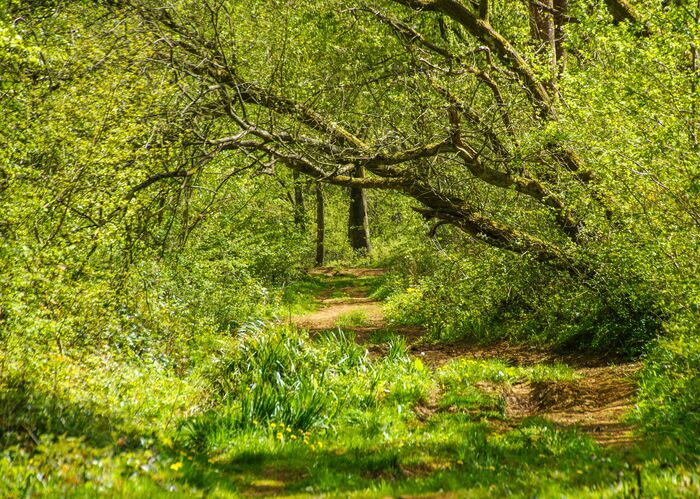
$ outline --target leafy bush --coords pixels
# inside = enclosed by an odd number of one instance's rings
[[[610,257],[610,261],[600,266],[599,273],[585,281],[541,267],[532,272],[536,263],[513,259],[502,253],[486,250],[474,254],[474,247],[455,245],[434,262],[436,266],[426,275],[412,277],[415,281],[409,285],[409,276],[404,276],[404,287],[390,295],[384,308],[389,322],[406,325],[424,325],[435,339],[444,340],[467,337],[484,343],[504,339],[554,345],[569,350],[613,351],[631,355],[639,355],[646,344],[660,334],[663,322],[670,312],[663,302],[670,299],[661,294],[657,279],[658,269],[652,272],[639,262]],[[666,293],[675,292],[666,287]]]
[[[700,426],[700,327],[700,317],[695,316],[669,325],[669,337],[660,340],[651,346],[645,360],[644,367],[639,376],[639,393],[635,417],[642,427],[647,436],[658,441],[667,451],[670,456],[685,458],[697,462],[700,455],[700,442],[697,437]]]
[[[172,418],[185,413],[186,409],[197,405],[200,391],[199,387],[176,375],[172,371],[149,364],[129,362],[105,352],[100,355],[86,355],[81,358],[74,358],[56,353],[40,355],[15,349],[9,354],[0,351],[0,448],[15,445],[34,446],[45,438],[61,435],[78,438],[92,446],[104,446],[121,441],[124,446],[138,445],[144,433],[154,437],[165,434]]]
[[[396,293],[389,296],[384,307],[385,315],[390,323],[401,325],[422,325],[426,324],[428,311],[426,309],[426,305],[423,299],[423,291],[416,287],[408,287],[404,292]]]

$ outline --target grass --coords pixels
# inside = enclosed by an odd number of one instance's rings
[[[312,337],[289,326],[253,321],[238,334],[200,343],[210,349],[199,354],[208,361],[186,372],[144,366],[101,355],[78,359],[55,354],[13,353],[0,358],[0,496],[130,496],[235,497],[257,495],[364,497],[431,494],[448,490],[462,497],[697,497],[700,493],[700,469],[696,455],[678,459],[674,447],[657,446],[657,440],[641,440],[631,447],[602,447],[576,428],[561,428],[542,418],[527,418],[517,424],[506,420],[504,402],[495,388],[523,382],[576,381],[576,372],[562,364],[515,367],[499,360],[455,360],[434,369],[411,357],[404,338],[386,330],[373,332],[369,342],[387,344],[385,357],[370,358],[363,347],[357,345],[353,333],[335,329]],[[297,288],[302,296],[329,288],[313,279]]]
[[[150,371],[125,379],[119,369],[82,375],[103,377],[76,401],[77,425],[101,415],[110,419],[107,425],[57,428],[65,436],[42,436],[39,443],[7,445],[0,455],[0,495],[167,495],[229,497],[254,494],[321,494],[363,497],[455,491],[464,496],[631,497],[638,495],[638,474],[641,478],[644,495],[664,497],[697,495],[700,472],[696,464],[679,464],[642,446],[630,449],[603,448],[575,429],[558,429],[546,420],[531,418],[505,432],[495,424],[504,418],[499,399],[478,386],[482,383],[506,384],[521,381],[573,379],[573,373],[564,366],[511,367],[497,360],[456,360],[435,371],[412,361],[401,339],[390,338],[390,356],[370,361],[347,332],[328,332],[313,339],[288,327],[262,326],[239,337],[210,369],[183,381]],[[113,404],[97,396],[99,384],[119,381],[133,387],[134,405]],[[434,393],[441,393],[431,416],[421,418],[419,409]],[[165,396],[169,388],[186,381],[182,398]],[[73,375],[74,364],[68,359],[50,367]],[[68,390],[69,378],[61,374],[61,391]],[[264,387],[262,401],[256,399],[258,387]],[[76,415],[63,411],[68,421]]]
[[[395,332],[389,329],[378,329],[371,332],[367,340],[372,344],[382,344],[387,343],[398,335]]]
[[[451,385],[465,385],[479,381],[487,381],[497,383],[536,382],[548,382],[571,381],[577,379],[577,375],[573,369],[561,363],[549,364],[535,364],[531,366],[511,366],[503,361],[495,359],[476,360],[460,359],[448,363],[440,370],[439,375],[442,382]]]
[[[385,276],[367,276],[361,277],[345,276],[307,275],[302,280],[291,283],[284,287],[282,294],[279,315],[301,315],[316,310],[319,306],[317,298],[321,294],[327,299],[341,299],[347,297],[349,288],[367,295],[371,295],[384,286]]]
[[[359,310],[354,310],[341,314],[338,318],[336,322],[337,327],[342,328],[340,329],[346,328],[361,327],[369,325],[370,321],[367,312]]]
[[[316,296],[326,288],[323,280],[314,276],[306,276],[303,280],[289,284],[284,288],[281,301],[284,312],[290,315],[299,315],[313,311],[318,307]]]

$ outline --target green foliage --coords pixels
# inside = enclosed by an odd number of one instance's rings
[[[425,325],[427,322],[425,302],[423,300],[423,293],[420,288],[413,287],[409,287],[404,292],[391,294],[388,298],[384,308],[386,316],[391,323],[399,325]]]
[[[516,192],[481,184],[449,153],[439,161],[417,159],[395,166],[472,204],[476,212],[560,248],[580,272],[560,272],[523,256],[491,248],[449,226],[435,226],[410,209],[421,201],[391,192],[367,192],[374,252],[360,257],[347,244],[347,189],[325,185],[328,255],[335,267],[376,264],[392,269],[388,277],[330,279],[304,275],[313,258],[313,181],[302,181],[305,225],[295,223],[294,180],[283,164],[261,153],[215,149],[207,140],[239,133],[228,113],[232,94],[196,74],[206,58],[190,54],[177,69],[157,62],[165,39],[120,2],[10,2],[0,8],[0,496],[64,496],[253,495],[261,492],[369,496],[429,494],[441,489],[476,496],[699,496],[700,349],[697,312],[700,307],[698,73],[692,66],[699,33],[692,9],[674,2],[640,3],[652,31],[641,37],[639,27],[610,24],[609,13],[593,5],[570,4],[578,22],[566,25],[568,68],[554,76],[545,48],[534,50],[525,4],[492,2],[492,23],[555,92],[558,120],[542,125],[523,101],[520,85],[456,23],[431,12],[415,13],[387,0],[372,6],[405,21],[448,50],[497,76],[506,101],[498,104],[470,71],[450,81],[453,61],[424,68],[389,24],[344,2],[223,2],[218,15],[201,1],[175,1],[167,6],[191,32],[190,40],[213,39],[235,62],[235,74],[310,107],[360,135],[378,154],[446,138],[445,101],[436,98],[435,85],[446,85],[487,120],[462,124],[465,140],[481,136],[485,125],[504,138],[508,162],[493,164],[518,177],[538,176],[585,226],[576,244],[555,229],[557,213]],[[385,303],[389,324],[427,328],[432,340],[514,341],[643,357],[635,420],[641,440],[626,452],[600,447],[587,437],[535,417],[502,429],[506,403],[499,390],[514,383],[575,382],[574,371],[562,365],[518,367],[499,361],[457,360],[435,369],[411,352],[404,337],[389,329],[371,334],[373,359],[346,329],[367,325],[366,314],[341,316],[340,329],[311,337],[276,320],[313,309],[317,293],[340,299],[353,284]],[[553,163],[548,149],[555,143],[586,154],[581,164],[598,178],[587,186]],[[246,119],[262,115],[295,137],[316,133],[287,116],[247,104]],[[511,112],[515,128],[501,127],[493,111]],[[279,476],[282,483],[266,489],[260,477]],[[482,159],[494,152],[475,140]],[[187,44],[187,32],[170,40]]]
[[[369,318],[367,312],[363,311],[350,311],[339,316],[336,322],[337,327],[343,329],[355,327],[360,327],[365,326],[369,324]]]
[[[38,355],[18,349],[10,352],[4,351],[0,360],[0,399],[2,406],[0,413],[0,447],[20,443],[29,444],[45,435],[66,435],[83,439],[93,445],[102,446],[112,443],[121,438],[131,442],[146,429],[154,435],[161,435],[171,422],[172,416],[185,410],[186,406],[197,396],[198,387],[188,385],[183,379],[161,369],[157,365],[129,363],[108,355],[89,355],[76,359],[58,354]]]
[[[639,376],[639,397],[635,418],[642,426],[645,433],[650,439],[657,441],[672,459],[695,460],[700,452],[700,447],[696,436],[700,421],[700,338],[698,334],[698,316],[694,318],[675,322],[670,328],[669,336],[651,345],[645,359],[645,365]]]
[[[576,375],[572,369],[562,364],[536,364],[526,367],[513,367],[502,361],[496,360],[487,360],[481,361],[460,359],[447,363],[438,373],[441,383],[446,387],[467,386],[477,381],[488,381],[494,383],[512,384],[518,382],[545,382],[571,381],[576,379]]]
[[[388,361],[394,361],[392,362],[400,361],[404,362],[408,360],[408,352],[405,338],[402,336],[396,335],[391,337],[387,343],[387,352],[386,357]]]
[[[268,431],[271,424],[281,425],[294,431],[306,431],[335,424],[337,412],[355,408],[375,407],[381,398],[401,404],[414,404],[426,395],[426,371],[408,363],[405,341],[395,340],[385,361],[380,364],[369,363],[364,351],[354,342],[354,336],[340,330],[328,331],[311,341],[301,332],[285,326],[267,326],[261,323],[241,333],[235,344],[221,353],[206,375],[218,402],[207,412],[184,421],[181,427],[181,437],[184,445],[203,451],[226,443],[236,434],[249,430]]]
[[[432,260],[432,270],[425,275],[412,277],[417,282],[389,296],[385,308],[388,319],[397,324],[425,326],[435,339],[444,340],[466,337],[483,343],[506,339],[561,346],[566,349],[610,351],[639,356],[647,342],[660,335],[664,319],[674,308],[662,306],[664,299],[658,287],[654,288],[649,281],[659,284],[655,274],[647,274],[648,280],[641,278],[636,264],[617,260],[608,264],[595,282],[584,285],[569,276],[553,273],[542,267],[534,274],[531,263],[513,260],[501,254],[481,251],[476,256],[473,247],[456,245]],[[666,288],[667,293],[680,291]]]

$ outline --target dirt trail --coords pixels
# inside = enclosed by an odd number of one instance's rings
[[[524,419],[534,416],[543,417],[562,427],[576,427],[592,436],[595,440],[604,445],[627,445],[633,442],[632,426],[623,422],[623,417],[632,407],[636,387],[632,378],[640,365],[633,363],[613,363],[611,358],[578,354],[566,354],[502,342],[491,345],[479,345],[468,341],[434,344],[424,343],[424,329],[413,327],[396,327],[385,322],[380,302],[369,298],[360,283],[362,278],[381,275],[382,269],[345,269],[341,271],[320,268],[315,272],[328,278],[357,278],[357,283],[340,289],[342,297],[331,297],[333,290],[322,293],[318,298],[320,308],[313,313],[292,318],[292,322],[313,332],[336,328],[339,321],[351,314],[359,314],[363,317],[362,325],[343,328],[355,332],[357,342],[366,346],[371,355],[383,355],[383,346],[370,344],[368,340],[373,332],[384,329],[405,337],[411,353],[422,358],[427,365],[436,369],[451,360],[461,358],[503,360],[514,366],[526,366],[538,363],[563,363],[573,368],[578,376],[577,380],[565,382],[517,383],[509,387],[483,385],[482,389],[496,391],[506,402],[507,423],[493,423],[506,429],[515,427]],[[428,417],[434,408],[420,408]]]
[[[384,328],[385,324],[380,302],[367,297],[365,290],[358,284],[337,289],[343,297],[332,297],[335,290],[329,289],[317,297],[320,307],[317,311],[309,314],[292,318],[292,322],[299,326],[314,332],[326,330],[335,328],[339,320],[351,313],[359,313],[363,315],[363,326],[356,327],[350,329],[373,331]],[[385,272],[381,269],[345,269],[341,271],[336,271],[326,268],[314,269],[312,274],[325,276],[329,278],[344,277],[352,277],[358,279],[382,275]]]

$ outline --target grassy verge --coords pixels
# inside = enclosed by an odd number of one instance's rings
[[[561,364],[515,367],[499,360],[457,359],[435,369],[425,365],[419,357],[410,357],[405,339],[390,329],[374,331],[367,341],[386,344],[385,357],[371,359],[351,334],[338,329],[313,336],[286,325],[253,321],[236,333],[213,333],[192,345],[202,351],[189,353],[200,360],[185,372],[156,363],[128,362],[104,353],[76,357],[6,348],[0,360],[0,496],[130,496],[235,497],[255,495],[292,496],[366,497],[425,494],[449,491],[465,497],[695,497],[700,495],[700,467],[687,420],[695,421],[696,340],[673,341],[651,355],[640,377],[642,389],[636,417],[643,431],[636,443],[622,447],[603,447],[575,428],[560,427],[537,416],[516,422],[508,420],[501,388],[520,383],[577,382],[577,373]],[[286,288],[283,302],[302,311],[312,308],[312,296],[341,294],[358,283],[355,278],[314,276]],[[381,277],[360,279],[367,292],[383,289]],[[669,377],[669,364],[683,367],[676,378]],[[345,327],[355,326],[363,317],[350,316]],[[667,398],[679,385],[685,390]]]
[[[44,385],[36,378],[28,391],[34,412],[4,415],[17,421],[13,443],[7,441],[0,457],[0,492],[3,496],[40,495],[168,495],[228,497],[254,494],[289,495],[372,496],[454,491],[466,496],[614,497],[638,495],[640,481],[644,496],[694,496],[698,491],[698,465],[670,461],[641,444],[633,448],[603,448],[577,430],[558,428],[546,420],[533,418],[505,427],[501,401],[481,384],[571,380],[575,374],[563,365],[514,368],[497,361],[453,361],[434,371],[408,356],[404,341],[390,338],[389,356],[371,361],[348,333],[334,332],[312,338],[287,326],[262,326],[230,340],[209,367],[184,378],[126,366],[80,371],[71,359],[54,359]],[[18,375],[3,377],[3,407],[18,405]],[[32,436],[25,428],[43,427],[44,433]],[[114,386],[119,399],[105,393],[104,386]]]

